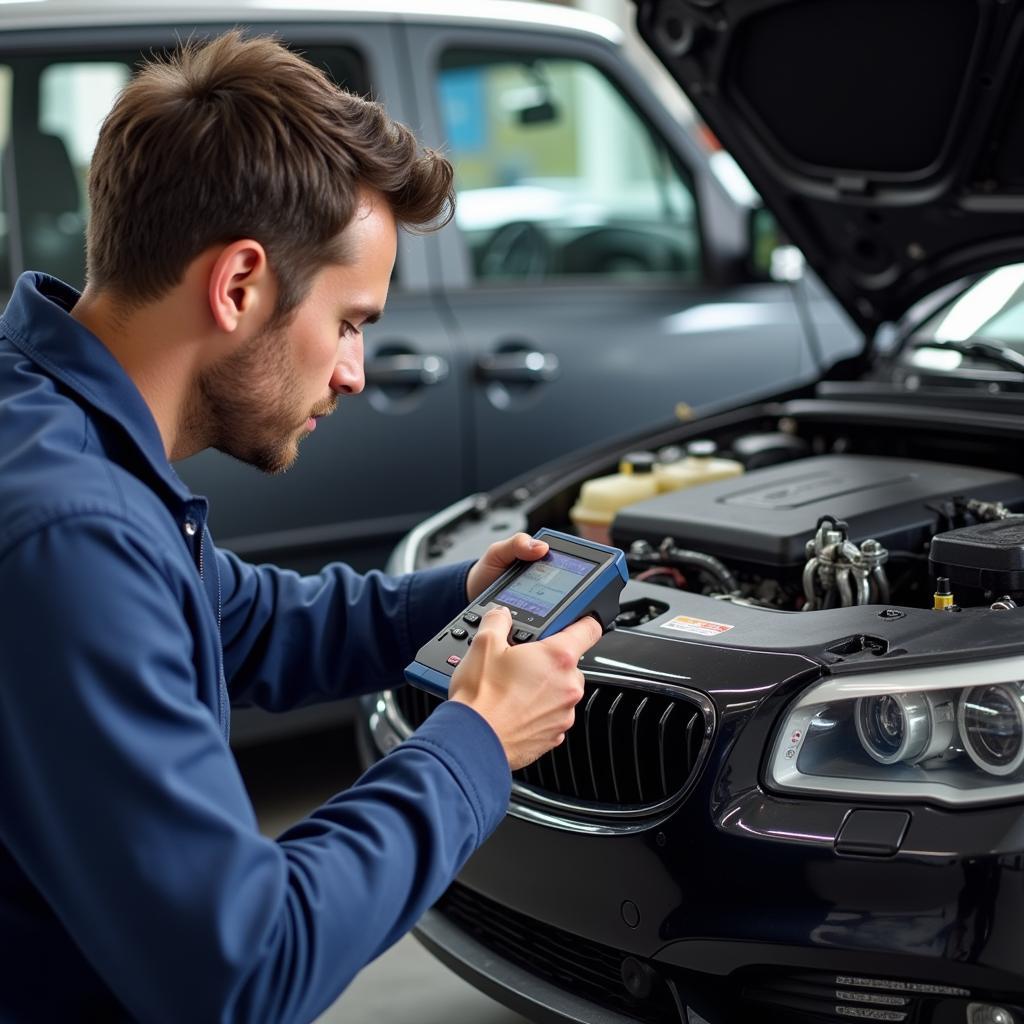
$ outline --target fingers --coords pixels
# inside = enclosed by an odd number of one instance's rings
[[[496,606],[485,612],[474,640],[474,648],[482,643],[507,645],[508,636],[512,625],[512,617],[508,609],[503,606]]]
[[[551,637],[547,640],[557,640],[560,646],[571,654],[575,661],[599,641],[603,634],[603,630],[599,622],[591,615],[587,615]]]

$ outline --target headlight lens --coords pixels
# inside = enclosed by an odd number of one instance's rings
[[[960,698],[958,714],[958,726],[965,749],[971,760],[981,769],[995,776],[1011,775],[1019,769],[1024,761],[1024,706],[1021,687],[1017,684],[976,687],[964,692]]]
[[[855,714],[856,731],[863,749],[877,762],[888,765],[899,762],[918,763],[943,754],[947,751],[953,738],[954,718],[952,701],[938,701],[934,695],[925,692],[918,694],[899,694],[860,698],[856,701]]]
[[[1024,657],[929,669],[911,669],[836,677],[816,685],[802,695],[786,714],[771,751],[769,780],[782,788],[861,797],[900,796],[960,805],[1024,797]]]

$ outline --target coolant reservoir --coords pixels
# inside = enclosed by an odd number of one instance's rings
[[[620,461],[618,473],[592,479],[583,484],[577,502],[569,512],[578,536],[604,544],[610,544],[610,526],[616,513],[623,507],[652,497],[659,493],[659,483],[654,471],[656,463],[655,455],[648,452],[635,452],[627,455]]]
[[[660,492],[667,492],[737,476],[744,472],[743,464],[735,460],[718,457],[716,444],[709,440],[691,441],[686,447],[686,457],[667,462],[659,462],[655,467],[654,473]]]

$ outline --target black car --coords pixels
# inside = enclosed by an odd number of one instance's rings
[[[910,1024],[1022,1024],[1024,1017],[1024,271],[1012,262],[1024,256],[1024,10],[1019,4],[981,0],[639,0],[638,27],[864,334],[863,349],[809,388],[591,448],[464,500],[413,530],[391,562],[400,571],[478,555],[490,539],[521,528],[604,532],[627,552],[630,570],[617,627],[581,660],[587,690],[564,744],[516,775],[509,817],[418,927],[419,937],[446,965],[536,1021],[619,1022],[895,1021]],[[430,714],[437,699],[407,686],[366,702],[366,759],[379,757]],[[651,482],[650,496],[615,506],[602,524],[591,499],[627,479]]]

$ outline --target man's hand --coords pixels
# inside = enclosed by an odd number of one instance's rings
[[[485,553],[471,568],[467,578],[467,598],[471,604],[479,595],[517,560],[534,561],[547,554],[549,547],[545,541],[536,541],[527,534],[520,532],[505,540],[492,544]]]
[[[522,768],[561,743],[574,721],[574,708],[583,695],[584,678],[577,665],[581,655],[600,640],[602,627],[589,615],[546,639],[511,647],[507,641],[513,620],[507,608],[497,606],[485,614],[471,647],[454,673],[449,688],[449,699],[469,705],[486,719],[501,741],[512,771]]]

